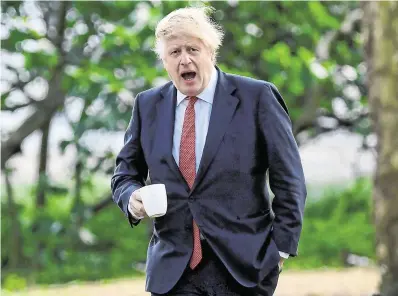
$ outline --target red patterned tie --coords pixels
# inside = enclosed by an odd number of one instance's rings
[[[196,165],[195,142],[195,112],[194,105],[199,98],[193,97],[189,97],[189,102],[185,112],[180,146],[179,159],[179,167],[182,174],[188,184],[191,189],[195,180],[196,172]],[[191,269],[194,269],[198,265],[202,258],[202,252],[200,238],[200,233],[197,224],[193,220],[193,242],[194,240],[193,253],[190,262]]]

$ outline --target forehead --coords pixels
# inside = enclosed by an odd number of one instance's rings
[[[168,48],[172,47],[191,46],[202,46],[204,45],[201,39],[199,39],[199,38],[187,35],[177,35],[179,36],[174,36],[165,40],[165,46]]]

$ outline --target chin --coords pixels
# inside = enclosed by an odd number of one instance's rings
[[[197,94],[197,93],[191,90],[190,92],[189,90],[184,93],[185,95],[190,97],[198,95]]]
[[[195,96],[199,94],[198,90],[195,86],[195,88],[185,88],[183,92],[185,95],[190,96]]]

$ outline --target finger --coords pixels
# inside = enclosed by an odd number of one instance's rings
[[[129,200],[129,204],[131,208],[133,204],[136,200],[137,201],[141,202],[142,200],[138,193],[138,190],[137,190],[133,192]]]
[[[133,200],[131,203],[131,204],[133,208],[134,209],[138,211],[142,209],[143,207],[143,205],[141,201]]]
[[[139,190],[136,190],[133,194],[134,199],[138,201],[141,201],[142,203],[142,200]]]
[[[145,217],[145,215],[139,210],[135,208],[131,207],[130,211],[136,218],[141,219]]]
[[[143,202],[137,201],[133,201],[132,204],[132,208],[133,206],[134,210],[137,214],[138,215],[143,216],[147,216],[145,209],[142,203]]]

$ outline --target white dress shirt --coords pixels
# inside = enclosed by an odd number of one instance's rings
[[[207,134],[215,91],[218,77],[218,71],[214,68],[208,85],[197,97],[198,99],[194,105],[195,111],[195,137],[196,145],[195,143],[196,163],[196,171],[197,173],[202,156]],[[175,118],[172,154],[178,166],[179,164],[179,151],[185,112],[188,105],[188,101],[187,96],[183,94],[177,89],[177,98],[175,114]]]

